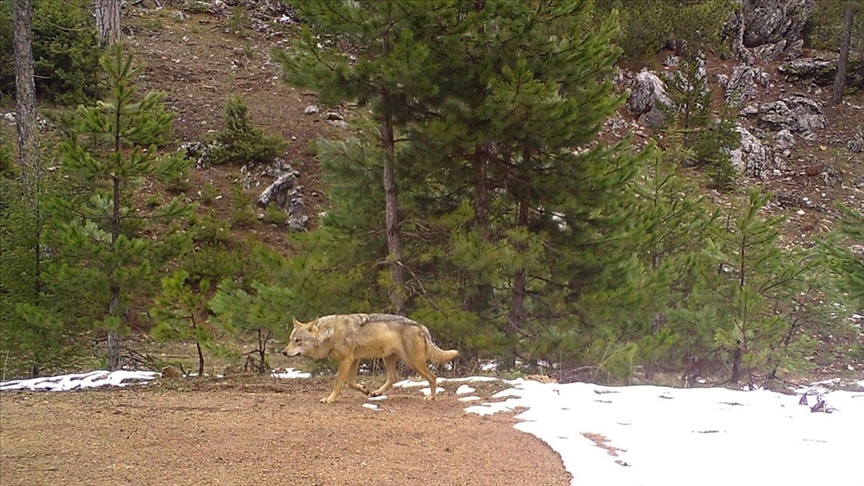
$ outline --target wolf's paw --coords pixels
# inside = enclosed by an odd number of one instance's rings
[[[424,397],[424,400],[431,401],[435,400],[436,398],[436,396],[434,395],[429,395]]]
[[[335,399],[332,398],[328,396],[329,397],[322,398],[320,401],[320,403],[327,404],[332,403]]]
[[[373,395],[372,395],[369,389],[364,386],[361,385],[358,389],[358,390],[368,396],[370,395],[375,396]]]

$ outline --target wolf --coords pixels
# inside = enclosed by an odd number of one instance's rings
[[[460,355],[457,350],[443,350],[435,344],[428,329],[424,325],[402,316],[386,314],[340,314],[321,317],[304,324],[293,318],[293,328],[289,341],[282,354],[288,357],[302,355],[314,359],[335,358],[339,364],[335,385],[329,396],[321,399],[321,403],[331,403],[339,396],[345,384],[367,395],[380,396],[387,392],[397,379],[396,362],[401,359],[429,382],[431,393],[426,399],[435,400],[437,377],[427,369],[427,360],[440,364],[448,363]],[[383,358],[387,373],[387,380],[380,388],[371,392],[364,386],[356,382],[360,359]]]

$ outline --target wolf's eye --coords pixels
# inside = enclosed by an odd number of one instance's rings
[[[295,337],[294,342],[299,344],[300,342],[301,344],[301,340],[300,338],[296,338]]]

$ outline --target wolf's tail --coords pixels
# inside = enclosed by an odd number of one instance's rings
[[[436,345],[431,336],[427,328],[423,326],[424,333],[427,344],[427,358],[431,361],[438,364],[444,364],[453,360],[459,356],[458,350],[443,350]]]

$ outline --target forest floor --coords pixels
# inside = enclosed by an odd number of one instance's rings
[[[51,485],[168,484],[177,486],[206,484],[375,485],[433,484],[450,485],[511,485],[518,484],[567,485],[570,479],[559,455],[537,437],[514,429],[512,413],[483,417],[464,413],[465,403],[457,401],[451,390],[433,403],[410,389],[393,389],[388,400],[375,402],[377,409],[364,408],[365,397],[349,389],[334,403],[325,405],[317,401],[330,392],[332,378],[281,380],[246,377],[219,380],[160,380],[147,387],[67,392],[2,392],[0,400],[0,485]],[[485,402],[495,389],[475,386]]]

